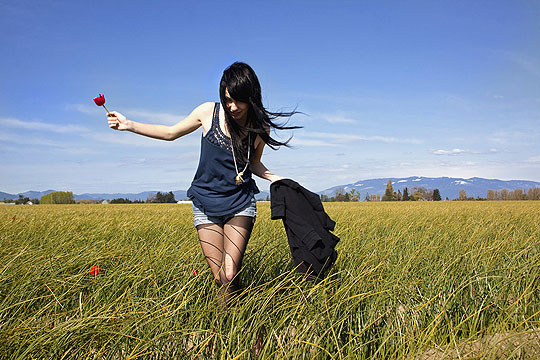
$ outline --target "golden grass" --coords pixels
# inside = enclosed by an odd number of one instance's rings
[[[331,359],[404,358],[417,359],[445,354],[450,358],[475,340],[496,338],[506,344],[503,334],[529,333],[537,329],[540,318],[540,201],[512,202],[327,203],[324,208],[337,223],[335,233],[342,239],[337,248],[340,256],[324,282],[314,285],[292,270],[286,237],[280,221],[270,221],[269,204],[258,204],[258,220],[248,247],[240,279],[245,289],[228,314],[220,312],[215,303],[216,289],[201,252],[193,226],[190,206],[183,204],[1,206],[0,214],[0,357],[17,359],[44,358],[132,359],[136,358],[169,359],[250,359]],[[538,355],[523,336],[518,350],[507,345],[509,358],[525,358]],[[497,358],[497,353],[489,350],[490,341],[478,341],[474,348],[474,358]],[[102,268],[97,276],[90,276],[90,268],[96,264]],[[258,333],[262,338],[257,349]]]

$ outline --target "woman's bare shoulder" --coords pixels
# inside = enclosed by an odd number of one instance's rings
[[[193,110],[193,112],[200,120],[201,124],[203,128],[203,135],[205,135],[207,131],[211,128],[212,121],[212,117],[214,109],[215,103],[213,102],[205,102],[198,106]]]
[[[207,114],[213,113],[213,111],[215,103],[213,102],[205,102],[197,106],[193,111],[193,113],[195,113],[200,116],[201,119],[205,118]]]

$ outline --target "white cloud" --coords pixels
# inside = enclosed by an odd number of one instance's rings
[[[338,133],[318,132],[309,132],[305,131],[300,133],[305,137],[320,138],[324,138],[327,142],[335,144],[340,144],[349,143],[355,141],[369,141],[391,143],[407,143],[418,144],[422,142],[421,140],[412,138],[400,138],[381,136],[368,136],[349,134]]]
[[[131,109],[128,108],[122,109],[121,113],[132,120],[141,122],[156,123],[168,125],[176,124],[178,122],[184,119],[187,115],[151,111],[143,109]],[[96,106],[80,104],[70,104],[66,105],[66,109],[75,111],[86,114],[106,116],[106,112]],[[114,111],[111,107],[110,111]]]
[[[150,147],[171,147],[171,142],[149,138],[144,136],[136,136],[127,132],[120,132],[111,129],[108,131],[95,131],[83,126],[75,125],[66,125],[52,124],[40,121],[26,121],[14,118],[0,118],[0,126],[7,128],[21,129],[27,131],[39,131],[41,136],[36,136],[29,133],[20,134],[14,133],[9,134],[5,131],[0,134],[0,140],[28,146],[37,145],[49,146],[61,148],[79,149],[81,153],[95,153],[93,152],[81,150],[81,142],[74,144],[66,139],[59,141],[49,139],[50,133],[69,134],[82,136],[86,139],[91,139],[90,143],[93,141],[124,145]],[[195,147],[199,145],[200,140],[194,133],[173,142],[175,146],[191,146]]]
[[[476,151],[466,150],[457,148],[453,148],[455,149],[449,150],[440,149],[438,150],[432,151],[432,154],[437,155],[459,155],[464,154],[483,155],[489,155],[496,154],[500,152],[498,149],[492,148],[486,151]]]
[[[36,135],[27,135],[21,136],[23,135],[13,133],[9,133],[4,131],[5,132],[0,133],[0,140],[11,143],[22,145],[27,149],[31,146],[36,145],[40,146],[55,147],[61,147],[66,145],[61,142],[53,141],[45,138],[39,137],[34,136]]]
[[[339,123],[352,124],[356,124],[359,122],[358,121],[341,115],[333,114],[316,114],[315,117],[320,118],[332,124]]]
[[[101,132],[97,133],[93,133],[89,136],[96,141],[112,144],[148,147],[175,147],[182,146],[197,147],[201,140],[195,136],[187,136],[172,142],[155,139],[126,132],[119,132],[115,130],[111,130],[111,133]]]
[[[465,153],[469,152],[469,151],[457,148],[450,150],[442,150],[442,149],[431,152],[436,155],[456,155]]]
[[[333,144],[325,141],[319,140],[307,139],[301,138],[303,137],[294,136],[289,143],[290,145],[295,146],[307,146],[328,147],[334,147],[339,145]]]
[[[14,118],[0,118],[0,126],[5,127],[17,128],[21,129],[39,131],[49,131],[59,133],[85,133],[91,130],[83,126],[73,125],[53,124],[37,121],[25,121]]]
[[[65,105],[65,110],[70,111],[76,111],[81,113],[93,115],[97,115],[101,114],[106,116],[106,111],[100,107],[94,105],[74,104],[69,104]]]

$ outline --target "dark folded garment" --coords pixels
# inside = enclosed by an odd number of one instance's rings
[[[271,220],[282,219],[286,232],[294,264],[300,272],[315,276],[320,279],[324,277],[325,272],[333,265],[337,258],[335,247],[339,241],[338,237],[330,232],[334,229],[335,223],[325,212],[321,201],[318,195],[306,189],[296,182],[289,179],[284,179],[272,183],[270,188],[271,198]]]

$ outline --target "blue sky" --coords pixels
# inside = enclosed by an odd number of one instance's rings
[[[108,128],[104,109],[93,105],[92,97],[105,93],[108,109],[120,111],[133,121],[161,124],[175,124],[203,101],[218,101],[219,80],[224,69],[234,61],[245,61],[255,69],[263,88],[263,103],[271,110],[288,110],[296,108],[308,115],[295,115],[290,122],[305,128],[280,134],[284,139],[293,134],[292,148],[266,149],[262,161],[273,173],[292,178],[314,191],[367,178],[421,176],[478,177],[540,181],[540,1],[239,1],[235,2],[211,1],[0,1],[0,35],[2,79],[0,83],[0,159],[2,166],[0,191],[15,193],[30,190],[69,190],[75,192],[129,192],[187,189],[197,168],[201,130],[170,143]],[[270,183],[257,178],[260,189],[268,189]]]

